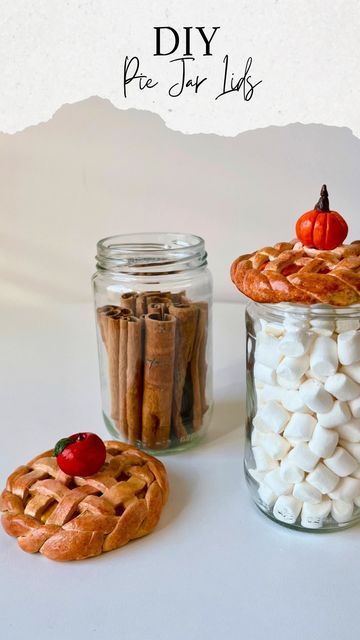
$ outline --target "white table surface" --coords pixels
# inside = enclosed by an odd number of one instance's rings
[[[209,434],[205,441],[191,451],[163,458],[170,476],[171,494],[158,527],[152,534],[123,548],[90,560],[68,563],[52,562],[38,554],[32,555],[22,552],[14,539],[0,531],[1,638],[6,639],[118,638],[130,640],[239,639],[254,640],[268,638],[351,639],[359,629],[360,527],[333,534],[310,534],[290,531],[269,521],[250,502],[242,470],[244,419],[244,347],[243,306],[230,304],[216,304],[214,317],[215,408]],[[78,430],[93,430],[106,439],[107,434],[101,418],[97,361],[92,308],[86,305],[51,306],[46,309],[2,309],[1,405],[2,409],[0,459],[1,486],[15,467],[51,446],[61,437]]]

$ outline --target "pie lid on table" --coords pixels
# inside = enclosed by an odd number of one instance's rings
[[[296,225],[297,239],[290,242],[280,242],[271,247],[266,247],[249,254],[243,255],[234,260],[231,267],[231,278],[238,289],[249,298],[257,302],[272,303],[327,304],[337,306],[347,306],[360,303],[360,241],[355,241],[350,244],[343,244],[348,232],[347,224],[338,212],[330,210],[326,185],[323,185],[319,201],[314,208],[301,216]]]
[[[23,550],[32,553],[39,552],[52,560],[77,560],[99,555],[127,544],[130,540],[139,538],[151,532],[157,524],[168,495],[168,481],[165,467],[159,460],[131,446],[115,441],[105,441],[106,460],[98,472],[86,477],[66,474],[59,466],[52,449],[37,456],[27,464],[16,469],[10,476],[0,499],[0,510],[5,512],[2,517],[2,525],[7,533],[18,538],[18,543]]]

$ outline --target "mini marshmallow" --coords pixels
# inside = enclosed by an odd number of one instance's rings
[[[342,447],[348,451],[359,463],[360,461],[360,443],[353,443],[348,441],[342,440],[340,440],[339,443]]]
[[[259,471],[256,469],[248,469],[249,474],[251,475],[254,480],[260,484],[262,483],[266,474],[266,472],[264,471]]]
[[[311,485],[306,482],[308,481],[304,481],[294,485],[293,494],[294,496],[303,502],[309,502],[315,504],[321,502],[322,496],[320,492],[316,488]]]
[[[288,423],[284,432],[284,436],[288,438],[292,438],[298,440],[309,441],[312,435],[317,422],[315,418],[309,414],[295,412],[291,417]]]
[[[261,483],[258,489],[258,493],[261,501],[269,510],[272,507],[275,502],[277,498],[277,496],[269,486],[268,487],[265,483]]]
[[[262,439],[263,433],[256,428],[255,427],[252,431],[251,436],[251,444],[253,447],[257,446],[261,446]]]
[[[257,416],[261,421],[264,424],[268,427],[270,431],[277,433],[283,432],[285,426],[288,422],[290,418],[290,414],[284,409],[282,405],[275,401],[272,400],[267,403],[261,407],[257,414]]]
[[[289,524],[293,524],[297,519],[300,513],[302,506],[302,502],[297,499],[296,497],[288,495],[282,495],[277,498],[274,506],[273,511],[274,516],[279,520],[285,523]]]
[[[338,366],[338,360],[337,347],[336,343],[332,338],[324,336],[319,336],[315,341],[312,347],[310,357],[310,367],[312,372],[317,376],[321,377],[333,375],[336,373]]]
[[[338,352],[339,360],[342,365],[350,365],[360,360],[360,332],[353,330],[339,334],[338,339]]]
[[[309,447],[315,454],[321,458],[327,458],[332,456],[338,443],[339,437],[337,431],[323,428],[321,425],[317,424],[315,428],[311,439],[309,443]]]
[[[347,502],[340,500],[332,500],[331,514],[334,520],[340,524],[344,524],[350,521],[353,511],[353,505],[351,502]]]
[[[293,390],[281,389],[282,393],[281,401],[283,405],[289,412],[294,412],[309,413],[309,408],[303,401],[301,394],[298,390]]]
[[[304,382],[304,378],[291,380],[283,376],[277,376],[277,381],[278,385],[279,385],[285,389],[290,390],[297,390],[302,383]]]
[[[334,403],[333,399],[329,392],[325,390],[324,386],[319,380],[309,379],[302,384],[299,390],[300,395],[304,403],[313,411],[323,413],[329,412],[332,408]]]
[[[352,379],[359,384],[360,384],[360,362],[356,362],[352,364],[347,366],[342,366],[340,371],[344,373],[350,377]]]
[[[288,357],[301,357],[307,353],[314,339],[314,337],[310,332],[297,329],[289,330],[284,337],[281,338],[279,342],[279,349],[282,354]]]
[[[261,391],[261,401],[264,403],[274,400],[281,402],[282,402],[283,395],[284,393],[284,389],[280,387],[272,385],[267,385],[266,383]]]
[[[277,376],[281,378],[284,378],[294,383],[301,379],[309,367],[309,359],[307,355],[304,355],[300,357],[285,357],[278,366],[276,370]]]
[[[276,374],[275,370],[267,366],[262,364],[259,362],[255,361],[254,368],[254,374],[255,380],[262,382],[266,384],[275,385],[276,383]]]
[[[323,498],[321,502],[314,504],[308,502],[304,502],[303,504],[301,516],[301,526],[313,529],[320,528],[323,526],[323,521],[329,514],[331,510],[331,501],[327,498]]]
[[[286,482],[291,484],[294,483],[300,483],[304,478],[304,471],[297,467],[287,456],[281,461],[279,469],[280,473],[280,477]]]
[[[268,454],[273,460],[280,460],[285,457],[290,448],[289,442],[284,438],[278,434],[273,433],[264,434],[262,445],[265,450]]]
[[[335,322],[332,320],[328,320],[319,318],[315,318],[310,321],[310,324],[314,332],[320,335],[330,337],[335,329]]]
[[[320,461],[313,471],[309,473],[306,479],[308,483],[317,489],[322,494],[327,494],[334,490],[339,481],[339,477],[323,464]]]
[[[339,400],[344,401],[352,400],[360,396],[360,385],[358,384],[349,377],[343,373],[337,373],[332,376],[329,376],[325,384],[325,389]]]
[[[310,472],[314,469],[319,460],[319,456],[318,456],[309,448],[308,444],[304,442],[300,442],[290,451],[289,457],[294,464],[304,471]]]
[[[276,496],[289,494],[292,492],[293,486],[292,484],[283,481],[280,475],[279,469],[275,469],[266,474],[264,479],[264,483],[276,494]]]
[[[354,472],[353,470],[352,475],[351,477],[358,479],[360,479],[360,466],[358,466],[358,467]]]
[[[355,418],[360,418],[360,395],[359,397],[351,401],[349,404],[352,414]]]
[[[360,321],[354,318],[349,318],[347,319],[341,319],[336,321],[336,331],[337,333],[341,333],[359,329],[360,325]]]
[[[334,500],[343,500],[347,502],[351,502],[356,498],[360,496],[360,479],[352,477],[346,477],[341,479],[334,491],[329,492],[329,496]]]
[[[262,331],[270,335],[272,335],[276,337],[280,337],[284,332],[284,327],[280,324],[272,323],[268,322],[265,320],[261,319],[260,322],[261,323]]]
[[[284,327],[289,330],[300,329],[307,329],[309,326],[309,321],[307,318],[295,315],[292,313],[286,313],[284,317],[283,324]]]
[[[263,421],[258,413],[253,419],[252,424],[253,422],[253,426],[258,432],[263,433],[268,433],[270,430],[267,424]]]
[[[337,430],[341,439],[354,443],[360,443],[360,419],[355,418],[346,423],[338,427]]]
[[[319,424],[326,428],[334,428],[346,423],[351,419],[351,414],[350,409],[346,402],[335,401],[332,408],[329,412],[325,413],[318,413],[317,416]]]
[[[344,477],[350,475],[358,466],[358,462],[348,451],[341,447],[337,447],[334,453],[331,457],[324,459],[324,464],[332,471],[340,477]]]
[[[280,362],[282,358],[282,354],[279,349],[279,340],[275,337],[271,335],[264,333],[260,333],[257,337],[256,343],[255,358],[256,361],[273,369],[277,367]]]
[[[270,456],[261,446],[257,446],[252,449],[256,467],[257,471],[268,471],[273,469],[277,467],[277,463]]]

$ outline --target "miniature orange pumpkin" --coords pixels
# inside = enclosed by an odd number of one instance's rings
[[[322,250],[330,250],[335,248],[343,243],[348,233],[348,227],[346,222],[342,216],[336,211],[330,211],[329,204],[328,194],[326,185],[322,185],[319,200],[313,210],[304,213],[298,220],[296,226],[296,234],[299,241],[305,246]]]

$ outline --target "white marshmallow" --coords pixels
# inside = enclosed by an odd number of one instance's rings
[[[262,445],[265,450],[270,456],[274,460],[280,460],[285,457],[290,448],[289,442],[284,438],[278,434],[273,433],[264,434]]]
[[[292,390],[282,389],[282,397],[281,401],[283,405],[287,410],[291,412],[295,412],[308,413],[310,408],[304,403],[299,391],[297,390]]]
[[[315,504],[321,502],[322,496],[320,492],[306,481],[304,481],[294,485],[293,494],[294,496],[303,502],[309,502]]]
[[[350,521],[353,511],[353,505],[351,502],[347,502],[340,500],[332,500],[331,514],[334,520],[340,524],[346,523]]]
[[[329,412],[325,413],[318,413],[317,415],[318,421],[323,427],[328,428],[332,428],[337,427],[348,422],[351,418],[351,413],[348,405],[344,402],[339,401],[335,401],[333,407]]]
[[[348,451],[341,447],[337,447],[334,453],[331,457],[324,459],[325,465],[336,474],[341,477],[344,477],[351,474],[358,466],[358,462]]]
[[[264,481],[265,484],[272,489],[276,496],[288,494],[292,493],[293,485],[283,481],[283,479],[281,478],[279,469],[275,469],[266,474]]]
[[[279,344],[279,349],[281,353],[288,357],[301,357],[307,353],[314,339],[314,337],[310,332],[299,329],[288,330],[285,336],[280,339]]]
[[[309,326],[309,321],[307,318],[296,315],[292,313],[286,313],[284,317],[283,324],[284,327],[289,330],[300,329],[307,329]]]
[[[306,479],[309,484],[310,484],[323,494],[327,494],[334,490],[339,481],[339,477],[323,464],[320,461],[313,471],[309,473]]]
[[[275,385],[276,383],[276,374],[275,370],[267,366],[262,364],[259,362],[255,361],[254,368],[254,376],[256,381],[262,382],[266,384]]]
[[[261,446],[261,442],[262,434],[257,428],[253,428],[252,432],[251,433],[251,443],[252,447]]]
[[[281,402],[282,402],[283,395],[284,393],[284,389],[280,387],[272,385],[266,385],[268,384],[264,385],[261,391],[261,402],[265,403],[274,400]]]
[[[269,486],[264,483],[261,483],[258,489],[258,493],[261,501],[269,510],[272,507],[276,500],[277,496],[274,492]]]
[[[314,504],[307,502],[303,503],[301,518],[301,524],[305,527],[314,529],[322,527],[324,519],[328,516],[331,510],[331,501],[327,498],[323,498],[321,502]]]
[[[315,376],[323,377],[332,375],[336,373],[338,366],[338,360],[337,347],[336,343],[332,338],[324,336],[319,336],[315,341],[312,347],[310,357],[310,367]]]
[[[340,371],[346,374],[347,375],[356,382],[360,384],[360,362],[356,362],[352,364],[347,366],[342,366]]]
[[[289,421],[290,415],[282,405],[275,401],[271,400],[260,408],[257,414],[262,423],[266,425],[269,429],[269,430],[274,432],[279,433],[283,431],[285,426]]]
[[[285,429],[284,436],[288,438],[305,441],[309,441],[312,435],[317,422],[315,418],[309,414],[303,413],[295,412],[291,417]]]
[[[355,419],[355,418],[346,423],[338,427],[337,430],[341,439],[354,443],[360,443],[360,419]]]
[[[360,418],[360,395],[359,397],[351,401],[349,404],[352,414],[355,418]]]
[[[312,471],[315,467],[319,460],[319,456],[318,456],[309,448],[308,444],[304,442],[299,442],[291,451],[289,455],[290,461],[301,469],[308,472]]]
[[[261,363],[273,369],[277,367],[280,362],[282,358],[282,354],[279,349],[279,340],[275,337],[271,335],[264,333],[260,333],[257,337],[256,344],[255,357],[256,361]]]
[[[300,513],[302,506],[302,502],[297,499],[293,496],[287,495],[280,495],[276,501],[273,509],[273,513],[276,518],[281,521],[288,524],[293,524],[297,519]]]
[[[343,373],[337,373],[332,376],[329,376],[325,384],[325,389],[339,400],[344,401],[352,400],[360,396],[360,385],[358,384],[349,377]]]
[[[287,379],[289,381],[294,383],[301,379],[309,367],[309,357],[306,355],[299,357],[286,357],[281,361],[276,370],[278,377]]]
[[[351,477],[355,478],[360,479],[360,466],[358,466],[358,467],[354,472],[353,470],[352,475]]]
[[[277,467],[277,463],[270,456],[261,446],[257,446],[252,449],[256,467],[257,471],[268,471],[273,469]]]
[[[334,403],[332,396],[325,390],[324,386],[319,380],[309,379],[301,385],[299,391],[301,397],[304,403],[313,411],[323,413],[329,412],[332,408]]]
[[[335,322],[332,320],[323,319],[319,318],[315,318],[310,321],[310,324],[314,332],[320,335],[330,337],[335,329]]]
[[[348,451],[359,463],[360,461],[360,443],[353,443],[348,441],[342,440],[340,440],[339,443],[342,447]]]
[[[266,474],[266,472],[264,471],[259,471],[256,469],[248,469],[249,474],[251,475],[254,480],[260,484],[262,483]]]
[[[358,507],[360,507],[360,496],[354,499],[354,504]]]
[[[339,437],[337,431],[328,429],[324,429],[321,425],[317,424],[315,428],[311,439],[309,443],[309,447],[315,454],[321,458],[328,458],[333,454],[338,443]]]
[[[291,484],[293,483],[297,483],[301,482],[304,478],[304,471],[299,468],[287,456],[281,461],[279,469],[280,473],[280,477],[286,482]]]
[[[360,479],[352,477],[346,477],[341,479],[334,491],[329,492],[330,497],[335,500],[343,500],[347,502],[351,502],[356,498],[360,496]]]
[[[259,412],[253,419],[252,424],[253,422],[253,427],[260,433],[268,433],[270,430],[267,424],[263,422],[263,421],[259,415]]]
[[[336,321],[336,331],[337,333],[341,333],[353,330],[355,330],[359,329],[360,325],[360,321],[354,318],[349,318],[347,319],[341,319]]]
[[[278,385],[279,385],[285,389],[290,390],[297,390],[302,383],[304,382],[304,378],[291,380],[290,379],[283,376],[277,376],[277,381]]]
[[[353,330],[339,334],[338,339],[338,351],[339,361],[344,365],[350,365],[360,360],[360,332]]]
[[[284,332],[284,327],[280,324],[268,322],[268,321],[261,319],[260,321],[263,332],[264,332],[270,335],[277,337],[281,336]]]

